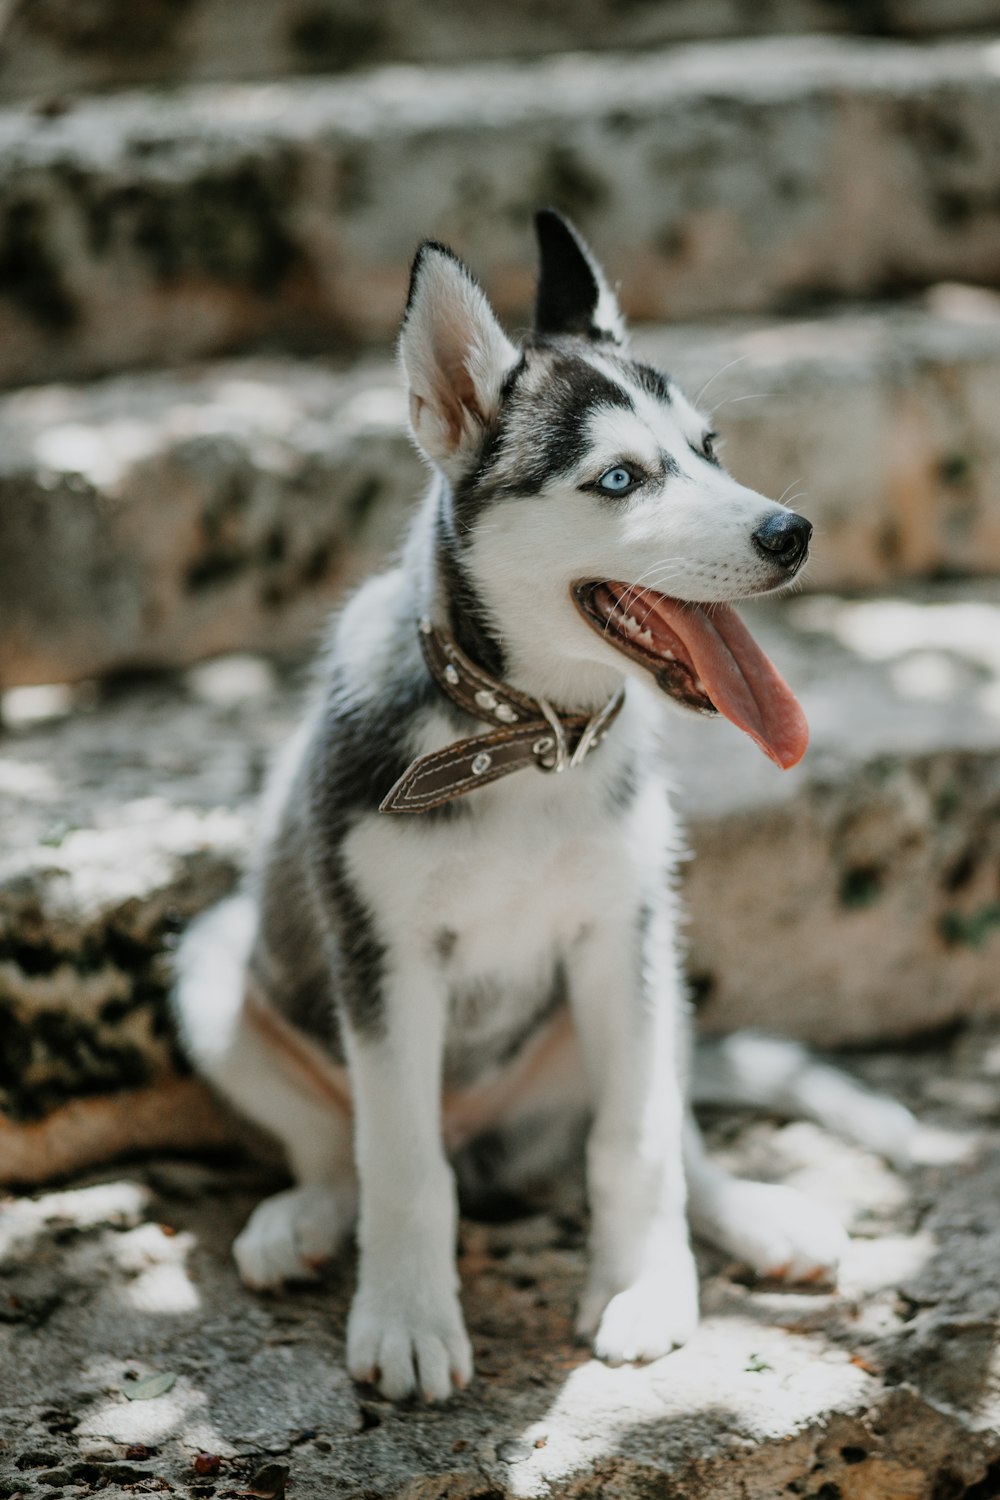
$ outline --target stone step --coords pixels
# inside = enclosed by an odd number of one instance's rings
[[[368,358],[347,369],[285,359],[249,359],[176,372],[115,377],[84,386],[42,386],[0,397],[0,678],[6,686],[72,680],[145,665],[182,665],[219,651],[286,648],[312,639],[340,589],[394,549],[426,473],[404,434],[404,400],[394,364]],[[820,317],[639,330],[636,347],[714,409],[731,471],[766,494],[791,496],[818,527],[806,581],[812,589],[884,587],[904,578],[1000,572],[1000,437],[994,409],[1000,374],[1000,298],[968,288],[941,287],[921,305],[871,307]]]
[[[746,610],[753,629],[800,694],[813,730],[813,747],[800,767],[782,777],[732,726],[669,714],[668,722],[695,859],[687,868],[691,976],[707,1029],[760,1025],[828,1046],[908,1038],[962,1019],[1000,1013],[995,977],[1000,953],[1000,585],[949,585],[870,600],[818,595]],[[3,697],[8,730],[0,741],[0,1107],[8,1140],[0,1168],[27,1181],[81,1164],[74,1151],[101,1155],[102,1130],[81,1118],[81,1100],[107,1118],[107,1095],[130,1090],[141,1096],[143,1120],[155,1115],[148,1091],[172,1086],[176,1063],[164,1013],[170,949],[186,920],[231,887],[246,856],[261,770],[289,731],[299,694],[295,671],[244,655],[224,658],[173,677],[125,689],[15,689]]]
[[[521,0],[499,7],[471,7],[460,0],[436,0],[432,7],[409,0],[380,0],[377,9],[358,0],[304,0],[294,8],[285,0],[257,0],[241,12],[239,28],[233,26],[230,0],[193,0],[137,10],[131,0],[105,0],[99,12],[63,2],[19,7],[7,18],[0,60],[0,100],[34,97],[50,100],[75,92],[208,80],[265,79],[297,74],[336,73],[393,62],[444,63],[536,56],[566,51],[656,48],[680,42],[778,33],[855,32],[918,39],[1000,25],[1000,9],[995,0],[888,0],[875,7],[849,7],[832,0],[759,0],[751,7],[734,0],[667,0],[640,6],[616,6],[608,0],[590,0],[570,6]]]
[[[393,1407],[345,1375],[344,1332],[355,1282],[352,1244],[319,1283],[261,1298],[238,1283],[229,1248],[255,1204],[285,1182],[262,1173],[171,1157],[123,1163],[39,1195],[11,1197],[0,1205],[4,1300],[0,1331],[0,1483],[14,1495],[134,1494],[275,1494],[284,1475],[296,1500],[674,1500],[838,1500],[990,1500],[1000,1475],[1000,1399],[994,1374],[1000,1303],[995,1267],[1000,1253],[1000,1138],[995,1115],[1000,1037],[995,1028],[913,1053],[862,1060],[866,1071],[919,1112],[928,1146],[920,1167],[904,1173],[806,1123],[724,1120],[709,1145],[732,1171],[789,1183],[838,1214],[853,1232],[836,1288],[755,1282],[717,1253],[698,1245],[702,1320],[686,1347],[649,1365],[608,1368],[573,1341],[574,1314],[586,1273],[584,1214],[570,1173],[532,1214],[507,1222],[462,1222],[458,1238],[462,1304],[477,1363],[471,1389],[445,1408]],[[163,1395],[139,1388],[153,1376]]]
[[[548,202],[572,214],[595,243],[634,318],[655,319],[775,310],[843,296],[869,297],[950,277],[992,283],[1000,273],[1000,79],[993,40],[948,41],[925,46],[820,37],[693,45],[668,50],[436,68],[397,65],[352,78],[205,86],[79,100],[63,109],[10,108],[0,112],[0,379],[9,384],[182,360],[279,341],[286,347],[327,351],[390,337],[398,326],[413,247],[425,234],[446,240],[468,257],[505,313],[524,319],[533,279],[530,215]]]

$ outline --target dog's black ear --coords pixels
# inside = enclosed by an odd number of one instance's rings
[[[441,463],[474,450],[498,409],[504,378],[518,360],[518,351],[506,337],[481,289],[458,257],[446,247],[430,240],[420,246],[413,263],[406,312],[398,346],[408,387],[411,427],[417,444],[429,458]]]
[[[624,325],[617,301],[593,255],[572,226],[555,211],[546,209],[537,212],[535,222],[540,254],[540,271],[536,301],[535,330],[543,334],[572,334],[619,343],[624,342]]]

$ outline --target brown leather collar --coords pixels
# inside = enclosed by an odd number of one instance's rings
[[[534,699],[495,679],[474,664],[448,634],[425,618],[420,621],[419,636],[425,662],[443,691],[475,719],[497,722],[498,729],[452,743],[441,750],[414,760],[380,804],[380,812],[415,813],[426,811],[529,765],[546,772],[559,772],[578,765],[600,744],[625,701],[623,685],[595,715],[558,713],[544,699]]]

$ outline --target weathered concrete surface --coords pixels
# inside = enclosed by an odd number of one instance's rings
[[[812,747],[797,771],[779,776],[761,758],[745,755],[725,723],[683,724],[682,803],[690,812],[693,853],[685,892],[691,915],[691,967],[705,1027],[720,1031],[750,1024],[796,1034],[823,1045],[904,1036],[970,1015],[1000,1012],[1000,589],[994,583],[966,594],[944,588],[930,605],[908,596],[853,602],[824,598],[790,601],[785,629],[772,632],[764,620],[744,611],[801,696],[812,731]]]
[[[785,612],[747,611],[759,636],[798,688],[813,728],[813,747],[800,769],[782,776],[730,725],[668,715],[695,858],[687,872],[692,975],[707,1029],[762,1025],[828,1045],[910,1036],[966,1018],[1000,1015],[1000,588],[969,590],[938,589],[930,602],[798,599]],[[11,728],[0,742],[0,1108],[10,1126],[0,1158],[0,1180],[32,1180],[102,1156],[120,1140],[106,1096],[135,1090],[133,1114],[154,1120],[140,1140],[172,1139],[169,1109],[156,1110],[156,1089],[168,1086],[177,1064],[164,1013],[170,948],[186,919],[230,888],[250,846],[253,801],[265,762],[293,720],[297,695],[284,674],[256,659],[225,659],[193,669],[185,678],[87,700],[61,720],[32,724],[30,715],[70,708],[71,690],[20,689],[3,698]],[[185,1117],[183,1141],[226,1138],[226,1124],[207,1112],[204,1127]]]
[[[646,1368],[607,1369],[571,1343],[572,1310],[583,1276],[583,1223],[573,1186],[564,1183],[555,1209],[503,1224],[462,1223],[463,1300],[479,1372],[471,1388],[446,1407],[398,1409],[351,1385],[343,1369],[343,1328],[354,1272],[345,1260],[318,1286],[263,1300],[240,1288],[228,1256],[228,1242],[267,1183],[256,1172],[164,1159],[123,1167],[36,1199],[11,1199],[0,1207],[0,1481],[9,1496],[125,1495],[160,1490],[195,1496],[273,1493],[284,1470],[297,1500],[498,1500],[675,1497],[679,1500],[944,1500],[990,1500],[1000,1481],[1000,1403],[997,1374],[1000,1136],[996,1124],[1000,1039],[993,1031],[913,1055],[855,1060],[868,1076],[907,1099],[924,1121],[920,1166],[902,1178],[874,1158],[801,1125],[719,1123],[714,1151],[740,1170],[792,1182],[836,1208],[856,1232],[837,1291],[748,1285],[738,1268],[701,1254],[703,1323],[686,1348]]]
[[[63,113],[11,108],[0,115],[0,379],[12,383],[195,357],[274,339],[316,350],[390,336],[397,326],[414,244],[427,233],[452,243],[476,265],[503,310],[523,318],[532,278],[528,223],[537,205],[551,202],[576,216],[608,264],[631,314],[648,319],[769,310],[843,295],[870,296],[946,277],[994,283],[1000,273],[1000,79],[992,40],[909,45],[817,38],[690,46],[671,50],[435,69],[397,66],[350,79],[204,87],[79,101]]]
[[[312,365],[273,360],[236,363],[184,374],[123,377],[81,389],[41,386],[0,399],[0,681],[6,685],[74,679],[140,665],[171,665],[232,649],[276,649],[313,640],[340,589],[396,547],[407,510],[425,485],[423,468],[403,435],[404,397],[391,365],[359,366],[345,376]]]
[[[659,47],[680,41],[765,34],[853,31],[918,38],[1000,25],[1000,9],[995,0],[881,0],[847,6],[834,0],[667,0],[631,7],[604,0],[575,0],[571,7],[554,0],[517,0],[502,7],[471,7],[460,0],[436,0],[432,6],[408,0],[381,0],[377,8],[358,0],[258,0],[242,9],[237,27],[228,0],[102,0],[82,6],[75,0],[35,0],[10,7],[0,39],[0,99],[36,96],[48,101],[74,91],[209,79],[253,79],[305,73],[338,72],[390,62],[459,62],[496,57],[528,57],[561,51]]]
[[[337,592],[395,548],[426,473],[404,434],[405,401],[391,361],[367,359],[348,369],[274,358],[232,361],[179,373],[118,377],[85,386],[39,386],[0,399],[0,684],[69,680],[140,665],[180,665],[221,650],[276,648],[312,640]],[[805,581],[810,588],[884,587],[902,578],[1000,571],[1000,433],[995,394],[1000,385],[1000,297],[974,288],[937,287],[925,304],[850,310],[820,317],[638,330],[635,347],[714,409],[729,465],[738,478],[771,495],[789,494],[816,525],[818,535]]]
[[[270,670],[257,662],[202,668],[186,692],[174,685],[148,687],[43,728],[15,729],[0,741],[0,1086],[5,1117],[23,1123],[21,1145],[8,1136],[4,1154],[11,1177],[37,1177],[38,1162],[60,1168],[76,1150],[85,1159],[103,1156],[114,1120],[102,1126],[106,1094],[135,1089],[134,1104],[148,1114],[147,1093],[169,1085],[179,1062],[165,1022],[170,949],[178,931],[195,912],[230,889],[248,848],[249,808],[271,748],[287,732],[293,693],[278,690]],[[218,1123],[202,1111],[202,1118],[218,1137]],[[15,712],[27,713],[23,689]]]

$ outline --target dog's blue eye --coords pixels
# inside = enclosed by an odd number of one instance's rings
[[[598,480],[598,486],[608,493],[621,494],[630,489],[635,482],[631,473],[623,467],[617,466],[606,471]]]

